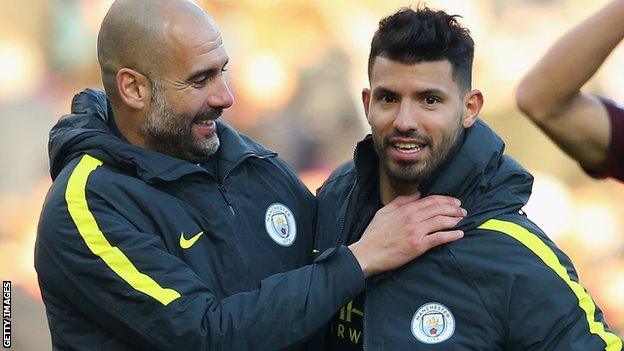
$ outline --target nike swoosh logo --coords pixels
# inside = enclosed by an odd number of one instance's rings
[[[180,243],[180,247],[184,249],[188,249],[196,243],[204,232],[202,231],[201,231],[189,239],[186,239],[183,232],[181,233],[179,243]]]

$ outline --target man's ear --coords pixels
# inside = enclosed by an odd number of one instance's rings
[[[118,91],[122,103],[133,109],[140,110],[148,106],[151,99],[151,84],[148,78],[140,72],[127,68],[122,68],[117,72],[116,81]]]
[[[472,126],[477,120],[482,107],[484,103],[484,99],[483,95],[480,91],[475,89],[467,93],[464,99],[465,112],[463,117],[462,124],[464,128],[468,128]]]
[[[362,91],[362,99],[365,115],[370,126],[369,113],[370,105],[371,93],[370,89],[366,88],[365,87]]]

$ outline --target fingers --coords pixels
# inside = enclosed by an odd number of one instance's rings
[[[423,241],[426,245],[428,249],[445,244],[453,242],[460,239],[464,237],[464,232],[460,230],[454,230],[452,231],[442,231],[436,232],[426,236]]]
[[[457,217],[441,215],[437,215],[435,216],[419,222],[410,224],[410,229],[412,229],[412,235],[420,236],[424,236],[430,233],[433,233],[444,230],[449,230],[456,226],[464,217]]]
[[[459,206],[447,204],[438,204],[436,203],[422,209],[408,212],[404,215],[408,216],[407,221],[411,223],[423,221],[437,216],[464,217],[467,215],[467,211]]]
[[[433,233],[424,237],[422,241],[425,247],[425,251],[437,246],[449,243],[460,239],[464,236],[464,232],[460,230],[454,230],[452,231],[441,231]]]
[[[462,218],[467,215],[467,211],[459,206],[459,200],[453,198],[439,196],[441,197],[429,197],[403,206],[397,210],[403,220],[408,223],[417,223],[439,216],[458,217]]]

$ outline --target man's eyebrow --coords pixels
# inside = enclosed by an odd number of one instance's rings
[[[192,82],[204,77],[209,79],[215,76],[221,72],[227,65],[229,61],[230,60],[226,60],[221,69],[216,68],[212,68],[200,70],[193,73],[185,80],[188,82]]]
[[[384,94],[396,94],[395,92],[388,88],[382,86],[378,86],[373,89],[373,95],[376,96]]]
[[[440,96],[447,96],[447,94],[444,90],[437,88],[428,88],[414,93],[414,96],[419,97],[427,96],[431,95]],[[398,93],[391,89],[383,86],[378,86],[373,89],[372,94],[373,96],[390,95],[395,95]]]
[[[415,93],[419,96],[425,96],[432,95],[441,96],[445,96],[447,95],[446,92],[441,89],[435,88],[431,88]]]

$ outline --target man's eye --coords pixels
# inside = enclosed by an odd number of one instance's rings
[[[207,77],[203,77],[203,78],[193,81],[193,84],[197,86],[201,86],[205,85],[205,84],[207,81]]]
[[[391,103],[395,102],[395,98],[393,96],[389,95],[384,95],[380,97],[380,100],[384,103]]]
[[[429,105],[432,105],[437,103],[440,102],[438,98],[433,96],[427,96],[425,99],[425,103]]]

